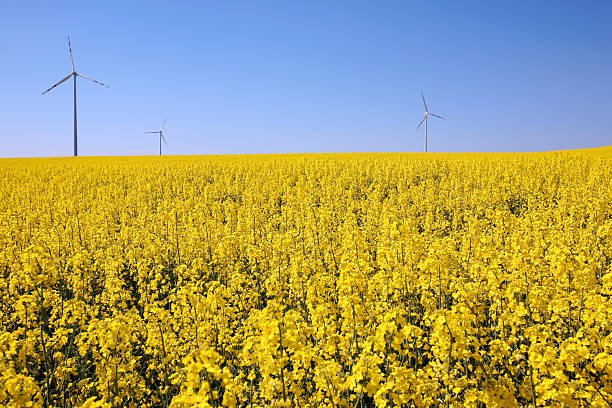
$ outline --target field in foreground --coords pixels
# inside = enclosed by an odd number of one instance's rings
[[[69,407],[305,406],[336,407],[402,406],[578,406],[611,407],[612,393],[612,148],[532,154],[373,154],[131,158],[0,159],[0,406]]]

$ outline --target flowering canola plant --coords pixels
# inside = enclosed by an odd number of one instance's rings
[[[2,159],[0,167],[0,405],[10,407],[387,407],[398,406],[433,407],[612,406],[612,148],[594,150],[519,154],[371,154],[31,159]]]

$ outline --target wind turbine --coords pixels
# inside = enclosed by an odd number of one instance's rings
[[[163,135],[163,128],[166,122],[167,118],[165,118],[159,130],[157,131],[147,131],[144,133],[159,133],[159,155],[163,154],[162,153],[162,139],[167,146],[167,142]]]
[[[423,95],[423,92],[421,90],[421,94],[425,109],[424,117],[417,127],[418,130],[424,121],[425,123],[425,152],[429,151],[428,150],[427,146],[428,138],[428,118],[429,116],[433,116],[442,119],[446,119],[440,116],[429,112],[426,103],[425,99]]]
[[[103,86],[110,88],[109,86],[101,82],[97,81],[82,74],[80,74],[75,71],[73,58],[71,48],[70,39],[68,35],[68,40],[69,52],[71,61],[72,71],[70,74],[48,89],[41,94],[43,95],[59,85],[66,81],[71,77],[73,77],[74,99],[74,156],[78,156],[77,135],[77,99],[76,80],[78,76],[86,79]]]

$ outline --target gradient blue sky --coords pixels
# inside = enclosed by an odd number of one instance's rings
[[[77,71],[111,85],[110,90],[81,79],[78,84],[80,155],[136,155],[157,153],[157,137],[142,132],[156,129],[167,115],[167,154],[396,151],[423,151],[424,131],[415,129],[423,112],[419,91],[424,90],[430,110],[448,118],[430,122],[430,151],[533,151],[592,147],[612,144],[612,2],[608,1],[302,1],[161,2],[153,1],[46,2],[4,1],[0,7],[0,157],[41,156],[68,156],[72,154],[72,85],[69,81],[42,97],[40,93],[71,72],[65,35],[71,36]]]

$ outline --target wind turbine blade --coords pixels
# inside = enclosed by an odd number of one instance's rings
[[[75,71],[73,59],[73,57],[71,49],[70,37],[68,35],[68,43],[70,56],[72,69],[72,72],[76,72]]]
[[[97,81],[82,74],[78,73],[76,74],[81,77],[82,77],[91,81],[95,83],[99,84],[108,88],[110,88],[111,87],[101,82]]]
[[[446,120],[445,119],[445,118],[435,114],[432,113],[428,113],[432,116],[434,116],[438,118]]]
[[[151,134],[155,133],[156,134],[160,132],[158,131],[145,131],[145,133],[150,133]]]
[[[42,93],[42,95],[43,95],[67,80],[72,76],[72,73],[67,76],[51,87]]]
[[[160,134],[165,144],[168,145],[168,144],[164,136],[163,137],[163,132],[160,132]]]
[[[424,116],[424,117],[417,127],[418,130],[422,124],[426,119],[426,116]]]
[[[164,127],[166,122],[167,118],[165,118],[160,128],[160,131],[163,130]]]
[[[426,112],[428,112],[428,107],[427,107],[425,99],[422,91],[421,90],[421,94],[425,109]]]

